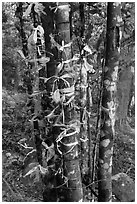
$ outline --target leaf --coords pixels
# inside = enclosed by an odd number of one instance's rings
[[[63,66],[65,64],[71,63],[70,62],[79,60],[79,55],[77,54],[76,53],[73,57],[73,58],[63,61],[62,62]]]
[[[65,93],[65,96],[70,97],[74,95],[74,92],[69,92],[71,93]]]
[[[32,7],[33,3],[30,3],[30,4],[26,10],[23,14],[23,17],[27,17],[31,12]]]
[[[36,96],[42,93],[38,91],[34,91],[30,96],[31,97]]]
[[[44,175],[48,173],[48,169],[43,167],[40,165],[39,164],[40,173]]]
[[[67,88],[61,89],[60,90],[61,93],[65,94],[65,96],[72,97],[70,96],[74,95],[74,91],[75,91],[74,85],[72,86]]]
[[[72,120],[70,125],[69,126],[70,128],[74,128],[78,134],[80,131],[81,124],[80,124],[79,120]]]
[[[52,110],[51,113],[44,117],[50,119],[56,116],[54,113],[55,111],[58,107],[58,106]]]
[[[87,71],[89,71],[91,73],[95,73],[95,70],[93,69],[93,65],[91,65],[88,63],[86,58],[82,59],[84,60],[84,65]]]
[[[52,47],[57,47],[58,51],[59,49],[60,51],[61,45],[58,44],[54,39],[53,35],[51,34],[49,35],[50,39],[50,40]]]
[[[48,148],[48,146],[43,140],[42,144],[47,150]]]
[[[40,36],[43,36],[44,34],[44,30],[42,26],[38,25],[36,29],[35,27],[33,30],[33,34],[32,32],[33,36],[33,40],[36,45],[37,42],[37,31],[41,32],[40,33]]]
[[[60,92],[58,88],[56,91],[55,89],[55,93],[54,91],[52,98],[55,103],[59,103],[60,101]]]
[[[67,88],[61,89],[60,88],[60,92],[65,93],[67,93],[74,92],[75,88],[74,89],[74,85],[72,86]]]
[[[66,133],[66,129],[64,129],[58,136],[56,139],[57,144],[59,142],[60,142]]]
[[[88,89],[89,101],[90,107],[92,107],[93,106],[92,93],[90,86]]]
[[[39,77],[40,79],[44,79],[45,84],[48,80],[49,80],[53,78],[57,79],[55,78],[59,79],[57,77],[53,76],[48,78],[43,77]]]
[[[18,143],[19,145],[26,149],[32,149],[33,151],[33,147],[29,147],[26,142],[28,140],[25,138],[21,139],[18,141]]]
[[[87,44],[83,49],[91,54],[93,53],[91,49]]]
[[[72,143],[68,143],[68,144],[66,143],[60,142],[67,147],[69,147],[76,146],[78,143],[78,141],[76,141]],[[71,133],[65,135],[65,137],[69,137],[68,136],[76,134],[76,130],[75,132]]]
[[[47,148],[48,152],[47,150],[47,159],[46,157],[47,161],[47,162],[52,158],[55,156],[54,144],[52,142],[52,145]]]
[[[45,35],[44,34],[44,30],[42,26],[40,25],[38,25],[37,30],[39,31],[41,36]]]
[[[27,173],[23,176],[25,178],[27,176],[31,176],[29,177],[34,179],[33,182],[35,183],[40,181],[41,177],[41,175],[44,175],[48,173],[48,169],[43,167],[37,162],[33,163],[31,163],[28,168],[27,171],[28,169]]]
[[[33,36],[33,40],[36,45],[37,42],[37,28],[34,28]]]
[[[36,165],[35,167],[34,167],[25,174],[24,177],[25,177],[31,174],[35,171],[36,171],[37,167]]]
[[[57,67],[57,73],[58,73],[62,70],[64,63],[62,62],[63,63],[59,63],[59,65]]]
[[[34,11],[38,14],[40,15],[42,13],[46,15],[47,15],[46,12],[44,12],[45,7],[40,3],[36,2],[34,7]]]
[[[38,60],[42,65],[42,66],[46,65],[46,63],[50,61],[50,58],[48,57],[42,57],[39,59]]]
[[[60,76],[60,79],[63,79],[64,80],[65,78],[72,78],[73,79],[73,74],[72,73],[68,73],[61,76]],[[66,81],[66,80],[65,80]],[[69,82],[68,82],[69,83]],[[69,84],[70,85],[70,84]]]
[[[26,58],[23,53],[22,50],[17,50],[17,52],[25,61]]]
[[[6,157],[11,157],[11,153],[9,151],[7,154],[6,152]]]
[[[20,139],[19,142],[23,142],[27,140],[26,138],[22,138],[24,139]]]
[[[34,149],[29,152],[27,154],[23,161],[25,167],[29,165],[28,164],[30,163],[31,160],[31,162],[35,160],[36,160],[36,149]],[[35,163],[35,162],[34,161],[34,163]]]
[[[29,54],[30,56],[28,57],[33,58],[34,58],[35,48],[35,43],[33,39],[33,31],[32,34],[29,36],[28,41],[28,48]]]
[[[59,50],[62,51],[65,49],[63,48],[67,48],[71,46],[72,44],[72,42],[69,43],[65,45],[61,46]]]
[[[72,61],[76,61],[79,60],[80,56],[79,54],[75,54],[72,59]]]
[[[25,177],[29,175],[34,171],[35,171],[35,168],[40,164],[37,162],[31,162],[33,163],[28,164],[26,168],[25,167],[25,172],[24,173],[26,174],[22,177]]]
[[[82,84],[82,85],[85,84],[83,85],[87,85],[86,81],[87,83],[87,68],[84,66],[83,65],[81,69],[81,73],[82,77],[81,75],[82,80],[81,78]]]
[[[38,45],[38,50],[37,51],[39,56],[41,56],[41,54],[39,46]]]

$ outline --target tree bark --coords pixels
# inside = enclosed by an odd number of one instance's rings
[[[24,27],[23,14],[23,2],[19,2],[17,5],[17,8],[15,13],[18,18],[19,18],[20,24],[20,28],[16,27],[20,33],[21,39],[22,37],[22,43],[23,51],[25,58],[28,54],[27,41],[26,35],[24,31]]]
[[[81,24],[80,35],[80,37],[84,37],[85,23],[84,10],[84,3],[82,2],[80,2],[79,5],[80,19],[81,23],[80,21]]]
[[[103,72],[103,86],[102,101],[101,122],[100,137],[99,148],[99,152],[98,175],[98,195],[99,193],[98,201],[101,202],[107,202],[112,200],[112,178],[111,180],[112,172],[112,164],[113,148],[113,144],[115,133],[115,121],[116,117],[117,99],[116,100],[117,92],[117,86],[119,62],[120,49],[121,35],[121,26],[122,20],[121,16],[120,3],[114,2],[109,2],[107,8],[107,18],[106,51],[106,57],[105,66]]]
[[[60,149],[62,153],[63,157],[63,173],[64,175],[67,179],[67,184],[62,187],[65,188],[65,197],[64,201],[74,202],[78,202],[83,200],[83,193],[81,179],[81,175],[79,163],[78,144],[78,134],[74,125],[75,121],[75,114],[73,105],[73,101],[67,104],[67,100],[68,102],[70,100],[72,96],[65,99],[67,99],[66,103],[63,104],[64,114],[64,124],[66,128],[66,133],[60,141]],[[60,45],[64,45],[64,46],[70,43],[71,39],[70,38],[70,29],[69,16],[69,12],[70,8],[68,3],[64,3],[60,2],[62,3],[58,3],[58,7],[56,15],[56,22],[57,30],[59,34],[59,39],[58,41]],[[60,75],[60,77],[64,76],[66,74],[72,76],[64,79],[69,83],[69,87],[66,87],[66,85],[61,83],[60,85],[62,90],[63,89],[75,86],[75,76],[73,75],[73,71],[71,68],[71,64],[70,67],[68,62],[67,64],[68,66],[65,66]],[[68,45],[64,50],[62,53],[62,56],[63,62],[72,58],[71,48],[72,47]]]
[[[81,45],[79,45],[79,50],[81,59],[80,76],[80,133],[81,151],[81,170],[82,178],[83,180],[84,176],[88,174],[88,169],[89,171],[88,164],[88,159],[89,161],[88,154],[88,149],[89,151],[88,145],[87,128],[87,116],[86,112],[87,96],[87,83],[88,85],[87,75],[88,75],[87,71],[84,66],[84,62],[82,54],[82,49],[81,51],[82,45],[83,43],[81,39],[84,37],[85,24],[84,7],[84,3],[80,1],[79,6],[80,26],[80,35],[79,33],[80,41]]]

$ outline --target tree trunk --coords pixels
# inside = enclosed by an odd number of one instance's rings
[[[40,138],[40,132],[39,121],[41,113],[41,97],[39,96],[40,86],[40,78],[39,80],[40,75],[39,75],[41,70],[46,68],[40,62],[41,58],[45,56],[43,56],[42,39],[42,35],[40,35],[40,32],[38,28],[37,30],[39,23],[38,16],[34,9],[35,4],[32,5],[31,11],[33,15],[33,22],[34,28],[31,34],[27,40],[24,30],[23,11],[23,4],[24,3],[20,2],[17,8],[16,12],[16,16],[18,16],[20,20],[20,27],[19,31],[22,38],[23,53],[26,58],[27,56],[28,61],[26,60],[27,69],[25,78],[24,80],[27,86],[28,100],[27,107],[28,105],[28,117],[32,120],[33,126],[34,139],[37,152],[37,158],[38,162],[42,165],[42,149],[41,145],[42,141]],[[35,42],[34,39],[34,34],[36,34],[35,37]],[[33,119],[32,117],[33,114]]]
[[[99,193],[98,201],[101,202],[107,202],[112,200],[112,178],[111,180],[112,172],[112,163],[113,147],[113,143],[115,134],[115,130],[114,125],[115,127],[116,112],[117,102],[116,98],[117,90],[117,85],[119,62],[120,48],[121,34],[121,26],[122,20],[121,16],[120,3],[114,2],[109,2],[107,8],[107,29],[106,40],[107,38],[106,45],[106,59],[105,66],[103,72],[103,90],[102,99],[101,126],[100,133],[99,152],[98,175],[98,195]]]
[[[47,77],[49,77],[55,75],[56,69],[58,62],[57,64],[58,58],[58,52],[56,48],[57,47],[53,47],[50,38],[50,34],[53,34],[55,31],[55,26],[54,13],[55,9],[52,9],[56,7],[56,3],[50,2],[44,2],[43,5],[45,7],[44,12],[46,13],[46,17],[43,13],[41,19],[43,29],[44,29],[45,46],[46,56],[49,57],[50,57],[50,61],[47,64]]]
[[[80,33],[80,37],[84,37],[85,23],[84,10],[84,3],[82,2],[80,2],[79,5],[80,19],[81,26]]]
[[[56,105],[51,96],[53,96],[54,92],[55,91],[56,91],[55,79],[58,62],[59,61],[58,56],[58,51],[56,47],[52,44],[50,35],[54,36],[55,32],[55,22],[54,18],[55,14],[54,12],[56,7],[56,3],[52,2],[43,2],[44,10],[46,14],[42,14],[41,17],[42,26],[44,30],[45,48],[46,56],[50,58],[50,61],[46,63],[47,71],[45,76],[43,75],[44,78],[48,79],[52,78],[45,83],[45,92],[42,96],[42,109],[44,117],[47,118],[47,121],[45,118],[44,122],[45,126],[45,130],[44,142],[49,149],[51,146],[55,147],[54,133],[54,129],[56,133],[57,132],[57,128],[56,131],[53,126],[55,119],[56,118],[52,117],[49,122],[48,118],[48,114],[52,113],[52,111],[56,109],[58,112],[58,114],[60,114],[58,108],[57,109],[58,104],[57,103]],[[45,158],[47,161],[47,166],[52,164],[55,167],[51,168],[51,173],[52,174],[48,175],[48,179],[46,178],[47,176],[45,176],[44,183],[46,187],[45,188],[43,192],[43,201],[46,202],[57,202],[58,199],[57,190],[59,184],[57,182],[58,173],[55,176],[55,171],[58,172],[58,166],[57,164],[58,158],[57,161],[51,161],[54,159],[49,160]]]
[[[47,78],[49,79],[46,84],[46,96],[43,97],[46,107],[43,108],[47,111],[54,112],[53,116],[50,120],[50,130],[46,138],[49,138],[50,142],[54,143],[56,155],[57,157],[55,161],[55,168],[57,173],[54,176],[54,181],[52,181],[53,188],[46,190],[43,195],[44,197],[44,201],[77,201],[81,200],[83,196],[82,191],[81,177],[80,173],[79,164],[77,140],[77,133],[75,130],[75,126],[71,127],[72,123],[71,120],[74,119],[73,113],[74,113],[71,102],[67,103],[75,96],[70,97],[68,92],[66,93],[65,91],[69,91],[69,87],[74,93],[74,77],[68,77],[62,78],[66,75],[66,76],[71,75],[69,68],[70,68],[69,63],[65,63],[63,66],[64,61],[71,59],[71,46],[63,47],[70,42],[70,27],[69,18],[70,20],[69,11],[69,3],[43,3],[44,7],[45,7],[46,17],[42,16],[42,25],[44,29],[45,33],[45,42],[46,54],[50,57],[50,61],[47,64]],[[46,196],[48,192],[49,196]]]
[[[67,180],[67,184],[62,187],[65,188],[65,196],[64,201],[74,202],[78,202],[83,200],[83,193],[81,179],[81,175],[79,163],[78,144],[78,134],[75,119],[75,113],[73,105],[74,92],[72,96],[66,96],[66,99],[63,104],[64,116],[63,123],[64,121],[65,128],[65,132],[62,139],[57,138],[57,142],[60,146],[60,149],[62,153],[63,165],[63,173]],[[68,45],[64,49],[61,55],[63,55],[61,57],[64,61],[68,60],[72,58],[70,40],[71,42],[70,35],[69,10],[70,10],[69,5],[68,3],[58,3],[58,7],[56,15],[56,27],[59,34],[59,38],[58,40],[59,44],[63,46]],[[63,68],[62,72],[58,73],[60,77],[69,76],[64,79],[68,82],[69,86],[64,83],[60,83],[60,89],[65,91],[65,90],[69,89],[69,87],[73,88],[75,84],[75,76],[72,69],[70,64],[66,62],[66,64]]]
[[[20,33],[20,34],[22,41],[23,53],[25,57],[28,55],[27,40],[26,35],[24,31],[24,27],[23,12],[23,2],[19,2],[17,5],[17,8],[15,13],[16,15],[16,17],[18,17],[20,22],[20,26],[15,28],[17,28],[17,29]]]
[[[80,33],[79,38],[80,36],[80,41],[79,41],[81,44],[79,47],[79,50],[81,59],[80,76],[80,133],[81,151],[81,168],[82,180],[84,177],[84,175],[87,175],[89,170],[88,165],[88,159],[89,161],[88,154],[88,149],[89,151],[88,145],[87,128],[87,116],[86,112],[87,96],[87,83],[88,85],[87,76],[88,75],[87,71],[84,66],[84,62],[81,51],[82,53],[81,47],[82,49],[82,42],[81,40],[84,36],[85,25],[84,8],[84,4],[82,1],[80,4],[79,2],[79,7],[80,25]]]

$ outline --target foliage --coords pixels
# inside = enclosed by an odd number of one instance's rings
[[[13,140],[16,138],[12,138],[12,134],[14,134],[18,136],[16,137],[20,136],[22,130],[24,130],[24,125],[26,125],[28,126],[26,122],[26,111],[25,104],[27,100],[27,98],[25,94],[20,94],[11,92],[4,89],[2,94],[3,99],[2,103],[3,107],[2,111],[3,117],[2,115],[3,121],[3,131],[4,129],[3,136],[3,145],[7,147],[12,143],[14,144],[15,141]],[[10,139],[6,137],[6,133],[7,135],[10,131],[12,133]],[[27,131],[27,128],[26,129]]]
[[[14,19],[15,5],[11,3],[7,4],[3,3],[2,5],[3,17],[3,22],[2,27],[3,31],[2,36],[2,60],[3,78],[3,86],[9,86],[6,88],[10,88],[10,86],[13,86],[13,80],[15,80],[16,75],[16,71],[15,52],[15,48],[19,43],[19,38],[15,37],[17,36],[17,31],[14,25]],[[4,21],[4,15],[6,19]]]

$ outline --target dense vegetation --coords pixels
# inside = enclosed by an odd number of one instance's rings
[[[91,2],[72,3],[48,2],[38,3],[18,2],[2,3],[2,121],[2,136],[3,192],[3,201],[23,202],[78,201],[86,202],[97,201],[134,201],[135,193],[134,186],[135,174],[134,141],[135,101],[134,87],[135,47],[135,2],[123,2],[115,6],[111,3]],[[109,88],[108,81],[117,88],[113,90],[106,87],[106,82]],[[113,109],[110,102],[115,101]],[[114,115],[109,113],[114,109]],[[105,163],[102,168],[102,161]],[[110,168],[105,168],[106,164]]]

